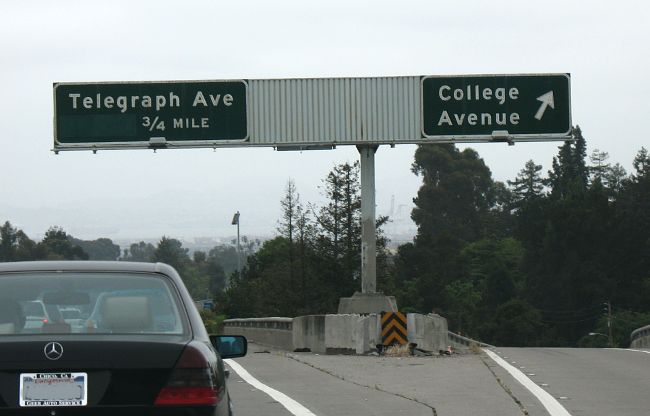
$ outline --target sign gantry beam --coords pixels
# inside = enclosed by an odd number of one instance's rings
[[[409,77],[346,78],[161,82],[54,83],[54,151],[138,148],[225,147],[321,148],[342,145],[360,145],[523,141],[566,140],[571,131],[570,102],[570,78],[568,74],[534,74],[528,75],[415,76]]]

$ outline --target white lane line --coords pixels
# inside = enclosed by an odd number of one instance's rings
[[[571,416],[571,414],[551,395],[536,384],[523,373],[519,370],[508,363],[492,351],[486,349],[482,350],[487,353],[490,358],[503,368],[521,384],[531,392],[542,404],[551,416]]]
[[[617,348],[615,349],[622,350],[636,352],[647,353],[645,354],[650,354],[650,351],[646,350],[630,349],[621,349]]]
[[[281,404],[291,413],[296,416],[316,416],[316,415],[299,403],[286,395],[264,384],[251,375],[249,372],[236,362],[230,359],[226,359],[225,361],[242,379],[255,388],[262,391]]]

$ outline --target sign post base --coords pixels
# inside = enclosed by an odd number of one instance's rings
[[[382,293],[364,293],[356,292],[352,297],[344,298],[340,298],[338,310],[338,314],[365,314],[380,313],[385,311],[394,312],[398,310],[396,301],[394,296],[387,296]]]

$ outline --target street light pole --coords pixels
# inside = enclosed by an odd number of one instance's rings
[[[231,224],[233,225],[237,225],[237,269],[240,276],[241,276],[241,257],[240,236],[240,229],[239,222],[240,214],[238,210],[234,215]]]

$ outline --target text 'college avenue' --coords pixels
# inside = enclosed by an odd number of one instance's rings
[[[438,96],[441,101],[495,101],[500,105],[504,105],[508,100],[515,101],[519,98],[519,91],[517,87],[505,88],[501,87],[497,88],[482,87],[478,85],[467,85],[466,88],[459,88],[453,89],[448,85],[442,85],[438,90]],[[520,116],[517,112],[508,113],[504,112],[488,113],[454,113],[450,114],[447,110],[443,110],[438,120],[437,126],[451,126],[456,125],[461,126],[465,123],[472,126],[480,125],[487,126],[494,124],[503,126],[519,124]]]

